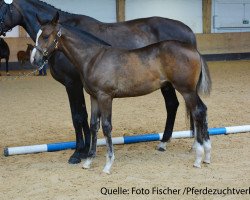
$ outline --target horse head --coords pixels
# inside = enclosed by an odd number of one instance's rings
[[[6,32],[10,31],[12,28],[19,24],[20,20],[22,19],[22,17],[20,13],[14,4],[15,4],[14,0],[0,0],[0,35],[6,36]]]
[[[58,41],[61,36],[61,29],[59,23],[58,25],[59,19],[59,13],[57,12],[53,19],[45,22],[38,17],[40,16],[37,16],[37,20],[39,23],[41,27],[42,28],[38,31],[36,40],[36,44],[33,50],[32,51],[30,59],[31,64],[40,67],[46,63],[53,53],[58,47]]]

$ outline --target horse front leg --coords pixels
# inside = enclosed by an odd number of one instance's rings
[[[100,112],[98,102],[95,98],[91,97],[91,118],[90,123],[91,141],[91,145],[89,153],[87,158],[83,165],[83,168],[87,169],[90,168],[91,165],[93,160],[96,155],[97,139],[97,134],[99,130],[100,126]]]
[[[76,147],[75,151],[72,155],[68,161],[71,164],[75,164],[80,163],[82,158],[86,158],[88,154],[90,145],[90,131],[88,123],[88,116],[86,108],[84,96],[82,82],[77,82],[79,83],[72,84],[68,87],[66,87],[67,92],[69,99],[72,117],[73,125],[75,129],[76,139]],[[85,143],[83,139],[83,134],[82,131],[84,131],[84,135]]]
[[[167,112],[167,117],[163,137],[159,145],[157,146],[157,150],[161,151],[165,151],[167,147],[167,143],[170,139],[172,136],[176,115],[176,114],[179,104],[176,94],[175,90],[171,83],[167,83],[164,87],[161,88],[162,95],[163,95]]]

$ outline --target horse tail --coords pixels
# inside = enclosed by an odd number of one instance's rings
[[[201,71],[198,83],[197,84],[197,89],[198,93],[206,95],[209,95],[211,91],[212,85],[211,77],[210,76],[209,69],[207,64],[202,56],[203,55],[200,55],[201,63]]]

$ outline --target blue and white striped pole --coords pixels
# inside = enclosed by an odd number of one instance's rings
[[[13,147],[5,148],[4,151],[4,155],[6,156],[23,154],[27,154],[45,152],[51,152],[69,149],[75,149],[76,147],[76,143],[72,141],[70,142],[63,142],[47,144],[37,145],[27,146]],[[117,137],[112,139],[114,145],[115,144],[127,144],[143,142],[156,141],[158,141],[162,139],[163,133],[157,133],[155,134],[148,134],[131,136]],[[249,132],[250,132],[250,125],[244,125],[242,126],[234,126],[228,127],[214,128],[210,128],[209,130],[209,134],[212,135],[218,135],[234,133]],[[176,131],[178,132],[173,132],[172,138],[188,138],[192,137],[191,132],[192,131]],[[105,139],[98,139],[97,145],[100,146],[105,145],[106,143]]]

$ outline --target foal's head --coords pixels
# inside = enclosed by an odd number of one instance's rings
[[[59,23],[58,24],[59,18],[59,13],[57,12],[53,19],[51,21],[47,21],[43,22],[37,15],[37,19],[41,27],[37,34],[36,43],[36,45],[33,50],[31,54],[30,61],[33,65],[39,66],[39,67],[45,63],[53,53],[54,51],[58,49],[58,41],[61,36],[61,29]]]

